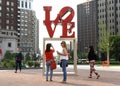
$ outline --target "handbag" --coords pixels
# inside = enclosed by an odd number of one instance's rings
[[[62,60],[60,63],[60,67],[62,67]],[[68,67],[68,63],[67,61],[66,67]]]
[[[54,61],[52,61],[50,65],[51,70],[57,69],[56,68],[56,62]]]

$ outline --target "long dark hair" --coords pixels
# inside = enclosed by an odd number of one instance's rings
[[[93,46],[89,46],[90,50],[89,52],[94,53],[94,49]]]
[[[46,52],[50,52],[51,43],[48,43],[46,46]]]

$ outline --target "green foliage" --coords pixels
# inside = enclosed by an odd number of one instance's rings
[[[29,67],[31,68],[32,67],[36,67],[34,68],[39,67],[40,67],[40,62],[36,61],[29,61],[27,62]]]
[[[14,60],[15,58],[15,54],[10,53],[10,51],[6,51],[6,52],[3,59],[1,60]]]
[[[0,68],[6,68],[4,69],[9,68],[15,68],[15,55],[17,54],[13,53],[12,53],[8,51],[7,50],[4,56],[4,60],[3,58],[2,61],[0,63]],[[40,67],[40,62],[38,61],[32,61],[32,59],[30,57],[30,53],[28,53],[25,55],[26,57],[25,61],[23,58],[22,63],[22,67],[26,68],[24,67],[26,67],[25,64],[28,64],[30,68],[32,67],[37,68],[35,67]]]
[[[25,60],[26,62],[31,60],[30,53],[26,53],[25,58]]]
[[[10,51],[6,51],[6,52],[3,59],[2,58],[1,67],[4,68],[14,68],[15,66],[15,61],[14,63],[15,58],[15,54],[13,53],[8,52]]]
[[[31,61],[28,61],[28,66],[31,67],[35,64]]]
[[[37,62],[37,60],[34,64],[35,68],[38,67],[40,67],[40,62]]]
[[[100,32],[98,33],[102,33],[101,34],[98,41],[98,46],[99,50],[107,51],[107,49],[109,45],[109,39],[110,35],[107,30],[106,25],[102,23],[99,21],[100,22],[99,26],[99,30]]]
[[[73,60],[74,58],[74,54],[73,50],[68,50],[68,53],[70,53],[70,60]]]
[[[77,53],[78,59],[86,59],[86,58],[88,54],[88,52],[79,52]]]
[[[110,54],[111,58],[115,58],[116,60],[120,60],[120,36],[111,36],[110,39],[110,41],[112,41],[110,49]]]

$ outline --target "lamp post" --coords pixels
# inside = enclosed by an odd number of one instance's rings
[[[109,54],[109,43],[107,43],[107,63],[108,67],[110,63]]]

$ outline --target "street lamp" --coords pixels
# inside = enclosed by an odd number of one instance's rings
[[[109,54],[109,43],[107,43],[107,65],[111,64],[110,63]]]

